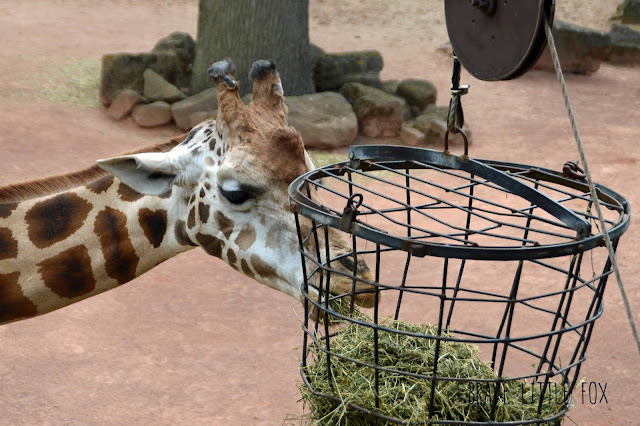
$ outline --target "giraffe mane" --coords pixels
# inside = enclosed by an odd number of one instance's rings
[[[27,181],[15,184],[11,184],[0,187],[0,204],[5,203],[13,203],[53,194],[85,185],[109,174],[110,173],[96,165],[80,170]],[[134,151],[125,153],[120,155],[129,155],[150,152],[164,152],[168,151],[179,144],[186,136],[186,134],[171,138],[169,142],[140,148]]]

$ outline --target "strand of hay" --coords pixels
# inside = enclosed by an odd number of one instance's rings
[[[311,349],[315,362],[307,365],[305,372],[314,391],[339,397],[340,404],[327,398],[315,396],[304,384],[300,385],[303,400],[310,405],[309,423],[324,425],[372,425],[372,418],[364,416],[362,412],[349,408],[349,403],[375,412],[375,376],[374,369],[332,356],[331,361],[333,380],[331,385],[327,378],[327,355],[312,344]],[[431,381],[395,373],[379,372],[379,412],[387,416],[409,421],[427,421],[431,391]],[[435,388],[434,407],[434,420],[489,421],[491,404],[495,385],[439,380]],[[537,413],[541,387],[518,381],[504,382],[497,403],[494,422],[519,421],[552,417],[563,409],[564,386],[551,384],[546,391],[540,418]],[[379,365],[406,372],[428,375],[433,373],[436,340],[379,331]],[[440,341],[438,368],[438,377],[490,379],[495,380],[498,376],[487,364],[480,359],[478,347],[469,343]],[[374,365],[373,328],[351,323],[331,339],[331,352]],[[420,326],[389,320],[383,323],[386,328],[421,334],[437,335],[437,326]],[[357,313],[363,321],[371,322],[369,318]],[[380,425],[389,424],[380,420]],[[452,337],[447,332],[442,335]],[[561,424],[557,421],[548,424]]]

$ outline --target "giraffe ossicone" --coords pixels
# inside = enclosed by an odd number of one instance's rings
[[[126,283],[176,254],[200,246],[209,254],[220,258],[240,272],[268,286],[302,300],[300,287],[303,277],[294,218],[289,206],[287,188],[296,177],[312,169],[313,163],[305,150],[300,134],[287,124],[287,114],[281,82],[274,62],[261,60],[252,65],[253,97],[248,107],[241,102],[231,60],[214,63],[209,72],[217,86],[219,106],[217,119],[204,122],[194,128],[184,139],[136,153],[98,161],[98,166],[79,172],[0,188],[0,324],[46,313]],[[356,265],[358,273],[356,302],[364,306],[372,306],[374,276],[359,256]],[[348,277],[354,267],[351,255],[334,267],[346,273],[332,279],[330,292],[340,294],[352,292],[353,280]],[[349,242],[339,231],[330,229],[331,258],[352,252]],[[308,232],[312,224],[303,219],[301,227]],[[325,245],[323,237],[319,235],[319,244]]]

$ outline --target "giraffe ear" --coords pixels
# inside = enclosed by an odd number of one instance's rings
[[[169,191],[177,177],[177,171],[172,163],[168,158],[167,153],[144,153],[110,158],[97,161],[98,166],[118,177],[121,181],[136,191],[146,195],[161,195]]]

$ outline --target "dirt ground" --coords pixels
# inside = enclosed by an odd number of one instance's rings
[[[127,285],[44,316],[0,327],[0,424],[179,424],[252,425],[299,424],[294,418],[303,413],[296,386],[299,379],[297,359],[302,335],[294,309],[300,304],[245,277],[199,250],[190,251],[166,262]],[[114,123],[97,104],[95,78],[101,54],[117,51],[148,51],[159,38],[178,29],[196,35],[197,0],[136,1],[4,0],[0,3],[0,184],[81,168],[98,159],[164,140],[180,131],[171,126],[143,131],[128,121]],[[386,60],[382,78],[427,78],[439,88],[438,104],[447,104],[451,61],[436,49],[447,41],[441,1],[409,2],[405,0],[311,0],[311,40],[328,51],[378,49]],[[464,99],[465,117],[474,134],[471,156],[560,168],[564,162],[578,158],[555,75],[532,72],[514,82],[492,83],[477,81],[464,72],[462,80],[473,87]],[[640,150],[636,140],[640,127],[640,69],[603,65],[598,74],[566,77],[595,180],[626,195],[633,207],[640,205],[638,169]],[[579,425],[635,425],[640,415],[640,385],[639,356],[631,335],[618,288],[612,279],[605,298],[605,313],[596,325],[582,374],[586,381],[606,386],[606,400],[592,405],[578,393],[569,417]],[[634,222],[619,246],[619,264],[637,318],[640,322],[640,229]],[[559,18],[605,30],[619,0],[559,0]],[[71,100],[64,90],[79,94]]]

